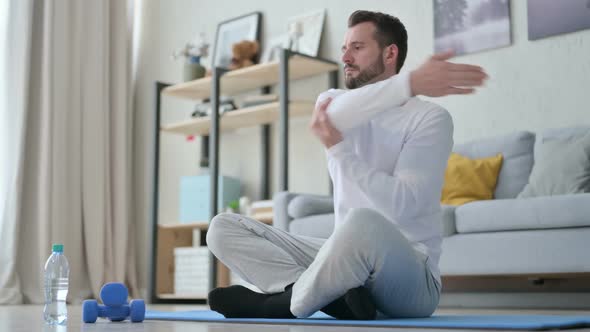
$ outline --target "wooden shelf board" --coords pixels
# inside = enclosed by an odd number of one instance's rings
[[[220,87],[222,95],[229,95],[245,91],[249,91],[266,86],[279,83],[279,78],[280,64],[277,60],[273,62],[264,63],[231,71],[223,75],[220,80]],[[289,61],[289,80],[295,80],[333,71],[339,69],[337,64],[332,63],[300,55],[293,55]],[[165,95],[195,100],[199,100],[209,98],[211,94],[212,81],[212,77],[205,77],[205,78],[173,85],[164,89],[162,93]]]
[[[236,110],[225,113],[220,117],[220,130],[223,131],[233,130],[239,128],[248,127],[275,122],[279,117],[279,101],[265,104],[249,107]],[[210,127],[210,117],[206,116],[172,124],[165,125],[161,127],[161,131],[184,135],[208,135]],[[289,107],[289,117],[294,117],[312,114],[314,107],[314,103],[309,101],[291,101]]]
[[[176,230],[191,229],[198,228],[202,230],[207,230],[208,228],[209,223],[206,221],[198,221],[200,222],[186,223],[162,224],[160,224],[157,226],[163,229],[172,229]]]

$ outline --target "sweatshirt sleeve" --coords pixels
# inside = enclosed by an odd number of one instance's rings
[[[409,72],[404,72],[387,79],[352,90],[341,90],[335,89],[329,90],[321,94],[317,99],[316,106],[328,98],[333,98],[327,110],[330,119],[335,128],[342,132],[354,127],[367,121],[372,118],[375,114],[386,110],[393,111],[411,98],[411,92],[409,78]]]
[[[374,205],[374,209],[391,220],[397,220],[417,217],[427,212],[425,210],[439,206],[440,198],[444,176],[444,172],[453,143],[453,129],[452,118],[446,110],[437,107],[426,114],[424,119],[406,140],[398,158],[395,169],[391,174],[372,168],[356,154],[352,143],[346,139],[328,149],[328,166],[333,177],[339,178],[338,183],[354,183],[358,188]]]

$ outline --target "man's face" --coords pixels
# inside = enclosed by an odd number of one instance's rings
[[[385,71],[385,66],[383,58],[383,51],[374,37],[376,27],[370,22],[364,22],[349,28],[345,36],[345,41],[342,50],[342,60],[344,64],[344,74],[346,87],[350,89],[354,89],[375,81],[377,77]]]

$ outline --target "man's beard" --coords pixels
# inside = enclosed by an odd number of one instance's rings
[[[383,61],[380,56],[367,68],[359,73],[358,77],[346,76],[345,74],[345,86],[349,89],[353,89],[361,87],[380,75],[385,71],[385,66]],[[346,65],[345,68],[351,67],[358,70],[358,67]]]

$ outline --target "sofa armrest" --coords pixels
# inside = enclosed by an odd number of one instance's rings
[[[289,231],[289,225],[292,220],[312,215],[328,213],[333,213],[334,210],[332,197],[319,195],[285,192],[276,192],[273,197],[273,226],[284,231]]]
[[[442,217],[442,221],[443,237],[448,237],[452,235],[457,233],[456,226],[455,218],[455,214],[456,206],[448,205],[441,205]]]
[[[297,193],[293,193],[284,191],[275,193],[273,197],[273,226],[277,228],[285,231],[289,231],[289,224],[292,219],[287,212],[289,203],[292,199],[298,195]]]
[[[306,194],[302,194],[294,197],[288,205],[288,209],[287,211],[290,217],[297,219],[315,215],[333,213],[334,209],[333,198],[329,196],[322,196]]]

